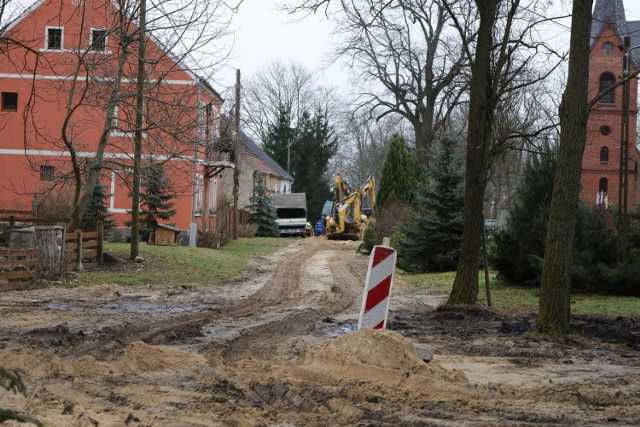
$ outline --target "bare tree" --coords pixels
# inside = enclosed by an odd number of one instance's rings
[[[388,141],[393,133],[402,134],[412,131],[403,128],[400,116],[387,116],[378,120],[373,119],[368,112],[360,110],[349,114],[340,131],[339,139],[342,143],[339,151],[334,158],[331,168],[333,177],[336,173],[341,174],[346,181],[356,187],[360,187],[372,174],[376,179],[376,183],[380,180],[382,166],[388,150]]]
[[[491,218],[497,218],[498,211],[509,205],[530,153],[547,152],[550,142],[557,140],[557,120],[556,115],[552,110],[553,104],[547,96],[555,95],[555,91],[545,81],[531,86],[524,90],[507,94],[503,97],[496,112],[494,124],[494,133],[488,173],[487,188],[487,196],[485,200],[485,215]]]
[[[376,0],[341,1],[336,14],[338,33],[342,41],[335,46],[336,58],[346,59],[355,74],[360,90],[357,105],[361,108],[372,111],[379,118],[392,114],[397,114],[406,119],[413,128],[416,148],[424,154],[428,153],[436,135],[446,124],[452,111],[463,99],[468,80],[464,74],[469,64],[469,59],[456,33],[450,29],[451,18],[441,1],[423,0],[401,0],[397,2],[383,2]],[[474,30],[460,18],[458,22],[467,42],[473,41]]]
[[[500,110],[506,94],[520,91],[547,77],[560,62],[548,61],[547,67],[535,60],[543,54],[549,60],[556,58],[553,49],[546,45],[536,32],[536,27],[545,20],[543,13],[544,1],[534,0],[524,3],[519,0],[475,0],[479,20],[477,36],[472,42],[464,43],[469,58],[472,58],[465,174],[464,236],[455,280],[448,302],[452,304],[475,304],[478,293],[478,272],[483,229],[483,206],[488,180],[489,167],[496,155],[511,138],[496,140],[495,114]],[[453,18],[460,15],[459,4],[444,2]],[[465,26],[458,25],[460,36],[464,37]],[[541,133],[544,129],[538,129],[533,135]]]
[[[280,111],[285,111],[291,119],[291,128],[295,126],[304,111],[313,111],[319,108],[330,113],[335,110],[336,98],[334,89],[325,87],[318,83],[318,77],[303,65],[293,62],[287,64],[277,61],[266,66],[255,74],[244,79],[242,90],[242,117],[249,133],[263,143],[266,139],[268,134],[269,126],[277,123]]]

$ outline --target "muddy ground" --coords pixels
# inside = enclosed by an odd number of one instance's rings
[[[535,320],[534,314],[500,312],[478,308],[468,309],[441,308],[445,295],[416,289],[396,279],[391,304],[389,332],[355,332],[368,259],[355,253],[356,243],[313,238],[296,240],[275,255],[255,257],[244,275],[227,282],[177,287],[161,283],[134,287],[111,285],[88,288],[67,283],[40,289],[0,292],[0,366],[23,369],[28,389],[27,397],[0,390],[0,406],[30,414],[50,426],[570,426],[640,426],[640,319],[616,319],[574,318],[577,334],[565,339],[547,339],[528,334]],[[413,345],[421,344],[434,352],[428,364],[418,357]]]

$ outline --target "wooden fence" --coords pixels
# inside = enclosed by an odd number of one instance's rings
[[[0,290],[16,289],[20,287],[18,282],[26,282],[38,278],[45,278],[61,274],[67,271],[77,271],[94,268],[103,265],[103,228],[101,222],[95,232],[83,232],[65,233],[63,238],[64,227],[38,227],[35,231],[38,237],[34,237],[38,247],[26,249],[0,248]]]
[[[0,248],[0,280],[19,281],[32,280],[36,274],[36,268],[38,257],[38,248],[24,249],[12,249]]]
[[[99,231],[92,232],[85,232],[65,233],[65,259],[67,271],[88,269],[95,268],[102,265],[103,255],[103,234]]]

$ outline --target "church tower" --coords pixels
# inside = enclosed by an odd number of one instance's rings
[[[581,198],[593,205],[619,204],[619,197],[625,190],[620,191],[620,182],[625,180],[621,170],[621,148],[623,140],[623,89],[621,85],[602,98],[591,111],[588,122],[586,143],[582,166],[582,187]],[[617,83],[622,78],[624,71],[624,56],[623,41],[626,36],[631,37],[630,68],[632,73],[640,64],[640,21],[626,21],[623,0],[596,0],[591,30],[591,42],[589,84],[589,99],[593,99],[598,94]],[[633,78],[630,83],[629,129],[627,191],[629,212],[638,201],[638,191],[640,184],[638,177],[638,164],[640,156],[636,147],[637,100],[638,86],[637,79]]]

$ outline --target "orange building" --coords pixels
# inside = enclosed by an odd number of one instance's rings
[[[590,113],[587,130],[587,137],[582,166],[582,199],[596,205],[609,204],[620,205],[620,193],[620,181],[624,182],[624,174],[621,174],[621,147],[623,139],[623,87],[619,86],[601,99]],[[589,86],[589,100],[593,98],[620,80],[624,73],[624,56],[623,41],[626,36],[631,37],[630,64],[629,68],[632,73],[640,64],[640,21],[626,21],[623,0],[596,0],[591,31],[591,44]],[[627,188],[628,206],[629,211],[639,201],[638,162],[640,157],[636,145],[637,101],[637,79],[633,78],[630,83],[629,136]]]
[[[142,127],[136,126],[136,91],[138,32],[129,11],[120,10],[118,3],[107,0],[39,0],[8,27],[3,36],[21,42],[3,44],[0,54],[0,209],[30,209],[35,195],[42,206],[66,203],[70,205],[74,176],[78,175],[85,179],[90,170],[99,170],[101,180],[110,194],[109,209],[120,227],[128,218],[131,205],[130,193],[135,131],[142,132],[143,165],[161,162],[171,181],[177,213],[171,220],[179,229],[188,230],[193,223],[211,222],[215,215],[218,173],[232,166],[227,155],[213,150],[223,99],[210,85],[187,68],[153,37],[146,35],[145,76]]]

